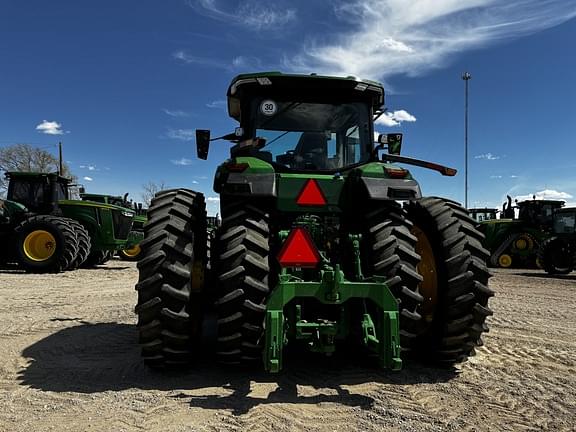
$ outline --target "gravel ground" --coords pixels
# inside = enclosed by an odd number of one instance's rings
[[[288,360],[285,373],[275,376],[253,371],[230,371],[202,359],[191,370],[168,373],[149,371],[139,360],[133,308],[137,297],[133,287],[138,275],[134,264],[114,261],[93,270],[79,270],[56,275],[27,275],[14,270],[0,270],[0,431],[206,431],[383,431],[529,431],[533,430],[576,431],[576,273],[562,277],[546,277],[540,271],[496,270],[490,286],[497,292],[490,305],[496,313],[488,320],[491,328],[476,356],[456,369],[434,369],[407,362],[401,372],[382,371],[352,358],[325,359],[319,356]]]

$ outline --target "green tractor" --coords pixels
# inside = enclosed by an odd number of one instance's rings
[[[563,208],[556,211],[553,216],[553,228],[551,236],[543,241],[538,251],[538,257],[542,267],[548,274],[567,274],[574,270],[576,263],[576,208]]]
[[[489,264],[494,267],[509,268],[509,267],[532,268],[541,265],[537,259],[537,252],[543,241],[549,237],[552,230],[554,213],[564,205],[564,201],[554,200],[529,200],[518,202],[513,207],[511,197],[509,196],[506,204],[504,203],[500,219],[486,220],[479,223],[478,228],[485,236],[484,247],[490,251]]]
[[[133,236],[129,241],[129,235],[134,217],[134,212],[115,206],[98,203],[70,199],[70,180],[57,174],[17,172],[6,172],[6,177],[9,181],[7,197],[0,207],[0,236],[7,247],[3,247],[3,262],[15,261],[28,272],[46,273],[73,269],[83,266],[91,266],[103,263],[113,250],[125,248],[128,242],[140,240]]]
[[[481,335],[487,330],[486,317],[492,314],[487,302],[494,292],[488,287],[487,252],[482,246],[483,237],[463,207],[447,199],[421,196],[419,184],[400,163],[429,168],[449,176],[457,173],[453,169],[400,155],[402,134],[381,135],[374,144],[374,120],[383,113],[384,89],[378,82],[345,78],[271,72],[236,76],[228,89],[228,113],[240,123],[235,132],[219,138],[233,142],[230,158],[215,171],[214,190],[220,195],[222,221],[212,242],[208,235],[204,195],[188,189],[165,190],[156,195],[149,208],[139,267],[137,322],[142,355],[148,365],[168,367],[189,362],[198,356],[215,310],[215,358],[224,364],[262,363],[267,372],[281,371],[286,348],[299,347],[328,356],[345,347],[358,347],[359,352],[375,358],[380,366],[397,371],[402,366],[401,349],[417,358],[450,365],[465,360],[481,342]],[[210,140],[210,130],[196,130],[197,157],[207,159]]]
[[[123,196],[115,196],[111,195],[86,193],[81,190],[80,195],[82,200],[108,204],[129,209],[135,213],[132,230],[142,235],[143,231],[143,227],[147,220],[146,214],[147,210],[143,208],[142,203],[133,203],[127,199],[128,193]],[[136,243],[126,249],[117,250],[116,252],[120,258],[126,261],[137,261],[141,254],[140,244]]]

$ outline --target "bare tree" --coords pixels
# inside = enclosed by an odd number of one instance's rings
[[[0,194],[3,194],[7,188],[7,183],[3,173],[11,171],[24,172],[36,172],[49,173],[58,171],[58,158],[47,151],[40,148],[33,147],[29,144],[15,144],[7,147],[0,148]],[[64,162],[63,167],[63,175],[71,178],[75,181],[76,177],[72,175],[69,167]]]
[[[156,194],[158,192],[167,188],[167,184],[162,180],[158,183],[150,181],[142,186],[143,190],[141,196],[145,205],[145,207],[149,207],[152,200]]]

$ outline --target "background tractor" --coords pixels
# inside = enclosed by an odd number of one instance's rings
[[[82,266],[90,266],[102,263],[112,250],[126,248],[135,213],[116,206],[70,199],[70,180],[57,174],[13,172],[9,172],[5,174],[9,182],[7,196],[0,209],[0,235],[3,241],[3,261],[17,261],[21,267],[30,272],[57,272]]]
[[[465,360],[481,342],[486,317],[492,313],[487,302],[494,292],[488,287],[487,252],[481,245],[483,238],[465,209],[451,200],[422,196],[420,187],[409,171],[395,163],[412,164],[454,176],[455,170],[429,162],[400,156],[401,134],[380,135],[374,144],[374,120],[383,113],[384,91],[380,83],[355,79],[271,72],[236,76],[228,89],[228,112],[239,124],[234,133],[219,137],[233,142],[230,157],[215,172],[214,191],[220,194],[222,222],[212,243],[210,261],[204,195],[187,189],[173,189],[157,193],[149,209],[139,268],[137,314],[140,345],[145,362],[156,367],[184,364],[199,356],[201,335],[208,325],[207,311],[216,310],[216,359],[225,364],[263,363],[266,370],[274,373],[282,369],[285,349],[296,346],[329,356],[344,346],[358,347],[358,353],[373,354],[381,366],[397,370],[402,366],[401,349],[421,359],[451,364]],[[196,130],[197,156],[206,160],[209,151],[210,131]]]
[[[543,241],[538,251],[538,257],[542,267],[548,274],[567,274],[574,270],[576,263],[576,208],[564,208],[555,211],[553,218],[553,229],[550,237]]]
[[[473,209],[468,209],[468,213],[476,222],[480,223],[485,221],[496,220],[499,210],[495,208],[471,208]]]
[[[132,230],[143,236],[143,227],[147,220],[146,214],[148,209],[143,208],[142,203],[136,203],[128,200],[128,192],[123,196],[115,196],[111,195],[86,193],[81,190],[80,195],[82,200],[108,204],[129,209],[135,212],[135,216],[133,222]],[[138,242],[126,249],[117,250],[116,252],[121,259],[128,261],[137,261],[142,253]]]
[[[538,265],[537,252],[543,241],[549,237],[552,230],[554,213],[564,205],[564,201],[552,200],[529,200],[518,202],[513,207],[511,197],[508,197],[508,202],[504,203],[500,219],[489,220],[480,222],[478,228],[485,236],[484,245],[490,252],[490,266],[507,268],[509,267],[532,268]]]

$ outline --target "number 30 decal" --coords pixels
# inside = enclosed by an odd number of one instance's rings
[[[267,116],[271,116],[275,114],[277,110],[277,107],[274,101],[270,100],[266,100],[262,102],[260,106],[260,110],[262,114]]]

